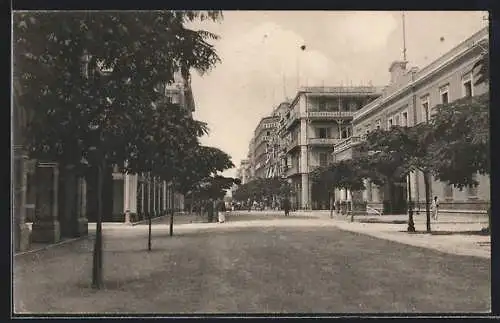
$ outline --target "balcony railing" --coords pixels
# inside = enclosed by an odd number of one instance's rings
[[[344,139],[332,138],[309,138],[308,140],[308,144],[311,145],[323,145],[332,146],[341,142]]]
[[[363,137],[350,137],[334,145],[334,151],[340,151],[346,149],[363,141]]]
[[[306,114],[308,118],[323,118],[321,119],[328,118],[336,118],[347,117],[351,117],[354,115],[354,111],[310,111]]]

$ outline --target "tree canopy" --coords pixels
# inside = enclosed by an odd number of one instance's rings
[[[432,116],[431,121],[434,141],[431,147],[430,152],[433,163],[435,177],[442,181],[448,182],[459,188],[466,186],[478,185],[473,174],[490,174],[490,143],[489,92],[478,96],[463,98],[444,105],[437,105],[436,114]]]
[[[255,200],[261,200],[266,199],[270,200],[274,197],[278,197],[282,198],[289,197],[291,192],[291,188],[289,184],[285,179],[277,178],[257,178],[249,182],[239,186],[233,194],[233,199],[240,201],[247,201],[248,199]]]
[[[175,73],[179,71],[188,83],[191,68],[205,74],[220,60],[210,40],[218,39],[216,35],[203,30],[192,30],[185,27],[188,21],[209,19],[218,20],[222,17],[220,12],[174,11],[154,11],[148,12],[42,12],[16,13],[13,18],[14,40],[14,76],[18,80],[20,93],[16,102],[33,113],[32,121],[29,125],[28,142],[32,157],[76,164],[94,148],[110,163],[122,164],[126,160],[130,160],[130,170],[139,171],[166,169],[181,159],[174,153],[194,145],[196,137],[206,131],[203,124],[193,121],[176,106],[165,104],[156,104],[164,95],[164,86],[173,82]]]
[[[358,160],[354,159],[347,159],[349,160],[344,160],[333,163],[327,166],[319,167],[313,171],[312,176],[313,182],[324,185],[326,187],[331,188],[346,189],[355,191],[364,189],[365,187],[363,181],[365,174]]]

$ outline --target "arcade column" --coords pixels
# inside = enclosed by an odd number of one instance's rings
[[[58,219],[58,182],[59,172],[57,163],[39,163],[36,170],[36,182],[37,186],[36,205],[35,217],[32,229],[32,242],[54,243],[60,241],[60,225]]]
[[[14,166],[13,191],[14,195],[13,202],[14,223],[15,249],[17,251],[25,251],[29,249],[31,235],[29,227],[26,223],[26,212],[25,208],[26,200],[27,177],[25,168],[26,166],[27,156],[22,146],[14,146]]]

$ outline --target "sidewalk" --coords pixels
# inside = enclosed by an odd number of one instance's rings
[[[364,223],[360,221],[371,219],[372,217],[355,217],[355,222],[350,222],[350,217],[334,217],[332,220],[339,229],[368,235],[379,238],[414,246],[437,250],[442,252],[486,258],[491,258],[491,237],[488,235],[483,235],[479,234],[480,230],[486,226],[488,222],[487,216],[453,214],[451,215],[440,215],[438,221],[431,220],[431,233],[426,233],[426,222],[425,215],[419,215],[414,218],[415,226],[417,233],[413,234],[407,232],[407,215],[399,215],[383,216],[377,217],[378,223]],[[400,224],[389,223],[392,221],[406,221]]]

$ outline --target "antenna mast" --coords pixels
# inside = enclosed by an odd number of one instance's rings
[[[406,51],[406,39],[405,22],[405,14],[403,10],[402,15],[402,19],[403,37],[403,61],[407,62]]]

